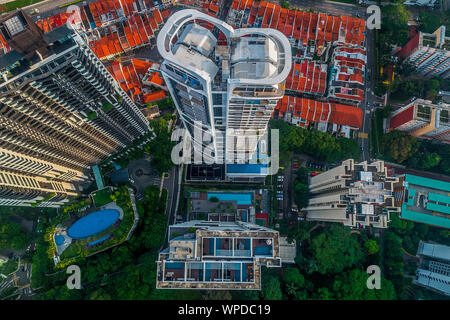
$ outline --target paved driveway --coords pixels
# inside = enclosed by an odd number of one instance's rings
[[[149,159],[137,159],[139,160],[134,160],[129,163],[128,168],[130,179],[132,183],[137,189],[136,196],[136,201],[142,201],[144,196],[144,192],[147,187],[151,185],[155,185],[160,186],[161,178],[157,171],[151,167]]]

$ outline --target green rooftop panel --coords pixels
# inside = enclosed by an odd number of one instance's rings
[[[405,181],[409,183],[407,184],[412,184],[429,188],[441,190],[446,192],[450,192],[450,183],[434,179],[431,179],[412,175],[406,174],[405,177]]]
[[[406,204],[402,204],[401,218],[417,222],[445,228],[450,229],[450,219],[417,212],[409,211],[406,206]]]
[[[439,202],[447,204],[450,204],[450,197],[447,193],[447,195],[443,195],[429,192],[431,193],[428,194],[428,200],[435,201],[435,202]]]
[[[434,211],[436,211],[441,213],[450,214],[450,207],[442,205],[437,204],[435,203],[427,202],[426,208],[429,210]]]

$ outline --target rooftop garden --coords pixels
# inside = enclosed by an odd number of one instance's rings
[[[111,192],[109,187],[107,187],[100,190],[96,191],[92,193],[92,199],[93,197],[95,207],[100,207],[109,203],[113,201],[111,198]]]
[[[132,206],[129,190],[125,186],[116,190],[112,193],[109,188],[102,189],[92,194],[93,204],[89,199],[85,199],[79,202],[83,202],[84,206],[75,206],[75,203],[64,208],[64,212],[70,212],[80,218],[98,210],[100,206],[113,202],[123,210],[123,217],[102,231],[83,239],[72,239],[72,243],[66,247],[59,257],[60,261],[56,264],[57,268],[62,268],[73,263],[81,258],[84,258],[115,246],[127,240],[129,234],[134,224],[135,217]],[[58,219],[58,223],[54,223],[52,227],[47,229],[46,240],[50,245],[50,250],[47,251],[50,259],[53,259],[53,255],[56,255],[56,246],[53,239],[57,227],[67,228],[74,223],[73,219]],[[87,206],[88,210],[83,209]],[[98,241],[97,244],[92,242]]]

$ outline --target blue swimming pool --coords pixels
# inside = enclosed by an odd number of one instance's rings
[[[119,211],[112,209],[107,209],[94,212],[78,220],[67,230],[67,234],[72,238],[77,239],[82,239],[87,238],[105,230],[112,225],[118,220],[119,216]]]
[[[252,203],[252,195],[249,193],[223,193],[209,192],[207,193],[207,197],[208,201],[211,197],[215,197],[219,199],[219,201],[236,201],[238,205],[251,205]]]
[[[64,242],[64,237],[61,235],[57,235],[55,232],[55,241],[56,245],[62,245]]]
[[[94,246],[92,245],[98,244],[110,238],[111,236],[112,235],[107,235],[97,240],[93,241],[88,244],[90,246]]]

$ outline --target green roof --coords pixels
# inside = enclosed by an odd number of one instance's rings
[[[407,184],[412,184],[429,188],[441,190],[447,192],[449,192],[450,188],[450,183],[434,179],[427,178],[406,174],[405,177],[405,181],[409,183]]]
[[[450,219],[446,218],[418,212],[415,212],[408,210],[406,204],[402,204],[401,218],[413,221],[427,224],[446,228],[450,229]]]
[[[427,202],[426,208],[429,210],[434,211],[436,211],[441,213],[450,214],[450,208],[449,206],[445,206],[441,205],[435,203]]]
[[[448,195],[443,195],[430,192],[428,195],[428,199],[432,201],[439,202],[447,204],[450,204],[450,196]],[[449,191],[450,193],[450,190]]]

